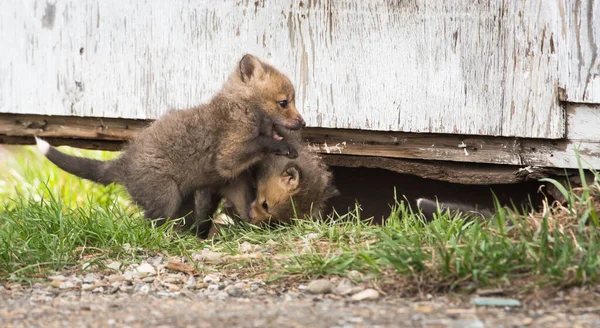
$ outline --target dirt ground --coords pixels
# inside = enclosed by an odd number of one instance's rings
[[[6,282],[0,285],[0,327],[349,327],[594,327],[600,327],[599,288],[591,287],[570,289],[551,293],[531,292],[523,296],[511,295],[522,304],[513,307],[501,306],[475,306],[471,299],[479,295],[427,295],[400,297],[398,291],[382,290],[372,282],[355,283],[344,277],[333,277],[310,282],[280,281],[268,283],[252,278],[242,278],[229,274],[211,273],[204,276],[168,270],[164,260],[159,259],[118,271],[92,271],[51,276],[36,282]],[[356,295],[369,291],[369,296],[362,299]]]

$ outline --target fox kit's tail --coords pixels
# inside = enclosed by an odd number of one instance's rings
[[[447,212],[454,213],[459,212],[464,215],[470,218],[476,218],[474,217],[484,218],[488,218],[493,216],[493,212],[488,209],[482,209],[472,206],[466,204],[450,203],[444,203],[440,202],[439,205],[440,212],[443,213]],[[438,209],[438,203],[432,200],[424,198],[420,198],[416,200],[417,206],[428,220],[433,220],[434,216]]]
[[[79,157],[65,154],[53,147],[47,142],[37,137],[35,137],[38,149],[53,163],[60,168],[65,171],[81,178],[87,179],[104,185],[108,185],[116,180],[115,176],[110,171],[110,167],[113,161],[103,161]]]

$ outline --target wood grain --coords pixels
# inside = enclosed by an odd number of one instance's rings
[[[578,163],[575,150],[579,151],[583,167],[600,169],[600,143],[594,127],[600,125],[599,105],[580,105],[569,106],[569,118],[572,125],[591,128],[585,131],[574,127],[569,129],[570,139],[554,140],[499,137],[479,137],[444,134],[423,134],[357,130],[306,128],[303,132],[303,138],[312,151],[323,154],[363,156],[452,162],[497,164],[538,167],[577,168]],[[85,141],[94,142],[96,148],[105,145],[98,141],[111,142],[106,145],[112,150],[120,147],[122,141],[131,140],[140,130],[152,121],[145,120],[114,119],[32,115],[0,114],[0,140],[9,143],[33,143],[33,135],[51,138],[60,144],[72,144],[76,140],[77,145],[85,147]]]
[[[566,88],[569,96],[575,82],[574,99],[596,99],[597,81],[590,40],[581,34],[583,59],[571,66],[583,65],[578,76],[572,69],[559,70],[559,63],[574,57],[558,51],[567,48],[567,38],[563,20],[566,1],[440,1],[337,0],[311,1],[279,0],[173,1],[68,0],[62,1],[23,0],[0,2],[0,112],[8,113],[143,119],[155,119],[170,109],[184,108],[207,101],[220,87],[245,52],[256,54],[278,67],[291,78],[297,89],[298,105],[310,127],[514,137],[563,138],[565,131],[565,109],[558,101],[559,86]],[[586,26],[596,30],[596,18],[580,26],[583,33]]]

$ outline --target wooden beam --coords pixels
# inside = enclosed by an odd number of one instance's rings
[[[323,154],[331,154],[385,158],[424,160],[467,163],[498,164],[518,166],[572,168],[578,168],[574,150],[578,147],[584,160],[583,167],[600,168],[600,139],[576,128],[568,129],[573,138],[560,140],[530,139],[503,137],[487,137],[441,134],[424,134],[340,129],[306,128],[303,133],[303,137],[312,151]],[[55,144],[74,145],[85,148],[103,148],[115,150],[121,147],[123,141],[131,140],[138,132],[149,124],[151,120],[36,115],[22,114],[0,114],[0,141],[4,143],[33,143],[31,136],[35,135],[47,138]],[[585,117],[592,118],[598,107],[574,106],[569,112],[569,119],[574,122],[579,122]],[[86,146],[87,141],[92,145]]]

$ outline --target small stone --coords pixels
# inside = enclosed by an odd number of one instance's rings
[[[419,312],[426,313],[432,313],[434,312],[434,308],[430,306],[420,305],[419,305],[414,308]]]
[[[125,279],[122,275],[114,274],[109,276],[105,278],[111,283],[118,282],[126,280]]]
[[[164,283],[163,285],[167,287],[168,289],[169,287],[169,291],[173,292],[180,291],[181,288],[178,286],[174,284],[168,283]]]
[[[140,280],[143,282],[146,283],[152,283],[155,279],[155,277],[146,277]]]
[[[352,282],[348,279],[344,277],[339,283],[333,290],[334,293],[338,295],[346,295],[350,294],[353,290],[353,286]]]
[[[108,268],[117,271],[119,271],[122,265],[122,263],[117,261],[113,261],[105,266]]]
[[[246,241],[240,245],[239,249],[241,253],[248,253],[252,251],[253,249],[253,245]]]
[[[128,272],[124,272],[122,276],[125,280],[130,281],[132,281],[134,278],[134,272],[130,271],[126,271]]]
[[[521,305],[520,301],[516,299],[504,298],[482,298],[474,297],[476,298],[471,298],[471,303],[478,306],[506,306],[508,307],[513,306],[517,307],[521,306]]]
[[[523,325],[531,325],[533,323],[534,319],[529,317],[527,317],[523,319],[522,318],[521,323]]]
[[[75,287],[75,284],[73,282],[69,281],[64,281],[59,285],[59,289],[70,289]]]
[[[461,320],[453,321],[447,324],[446,327],[449,328],[484,328],[485,326],[483,322],[478,319],[473,319],[475,320]]]
[[[150,290],[150,286],[146,284],[137,284],[139,285],[135,285],[133,289],[133,293],[135,293],[148,294]]]
[[[219,285],[215,284],[211,284],[207,286],[206,289],[209,292],[215,292],[219,290]]]
[[[212,251],[207,249],[203,249],[201,253],[192,255],[192,259],[196,261],[218,262],[222,262],[222,258],[221,253],[215,252]]]
[[[225,288],[225,292],[230,296],[233,297],[238,297],[242,295],[243,294],[243,290],[242,288],[238,288],[237,285],[230,285]]]
[[[216,283],[220,282],[220,278],[219,277],[215,275],[209,274],[203,278],[203,282],[208,283]]]
[[[329,293],[331,292],[333,287],[330,281],[325,279],[319,279],[311,282],[310,282],[306,288],[306,291],[313,294],[324,294]]]
[[[93,274],[87,274],[83,279],[83,283],[85,283],[90,284],[96,280],[97,280],[97,277]]]
[[[137,272],[142,273],[146,273],[149,275],[155,275],[156,273],[156,269],[150,264],[146,262],[142,263],[136,268],[136,270]]]
[[[197,285],[197,283],[195,277],[193,275],[189,275],[189,276],[185,284],[185,287],[189,289],[195,288]]]
[[[51,286],[57,288],[59,288],[63,281],[61,280],[52,280],[50,283]]]
[[[52,281],[56,280],[57,281],[64,281],[68,279],[65,276],[61,275],[52,275],[54,276],[49,276],[48,279]]]
[[[96,287],[98,288],[94,288],[92,291],[92,293],[102,293],[104,289],[103,287]]]
[[[255,284],[253,284],[250,286],[250,290],[253,292],[257,291],[259,289],[259,285]]]
[[[94,285],[86,283],[82,284],[82,287],[81,287],[83,291],[89,291],[94,289],[95,287]]]
[[[219,300],[223,300],[227,299],[229,295],[228,294],[227,292],[222,291],[220,292],[216,295],[216,298]]]
[[[351,298],[353,301],[374,300],[378,298],[379,297],[379,293],[377,290],[373,289],[366,289],[362,291],[353,295]]]
[[[82,271],[88,271],[93,269],[95,263],[93,262],[85,262],[81,264]]]
[[[307,239],[315,239],[319,238],[319,234],[317,233],[310,233],[307,235]]]
[[[200,282],[196,284],[195,288],[198,289],[204,289],[208,287],[209,285],[209,284],[204,282]]]
[[[363,275],[361,272],[354,270],[352,270],[347,273],[347,278],[353,281],[358,282],[362,281],[363,279]]]

